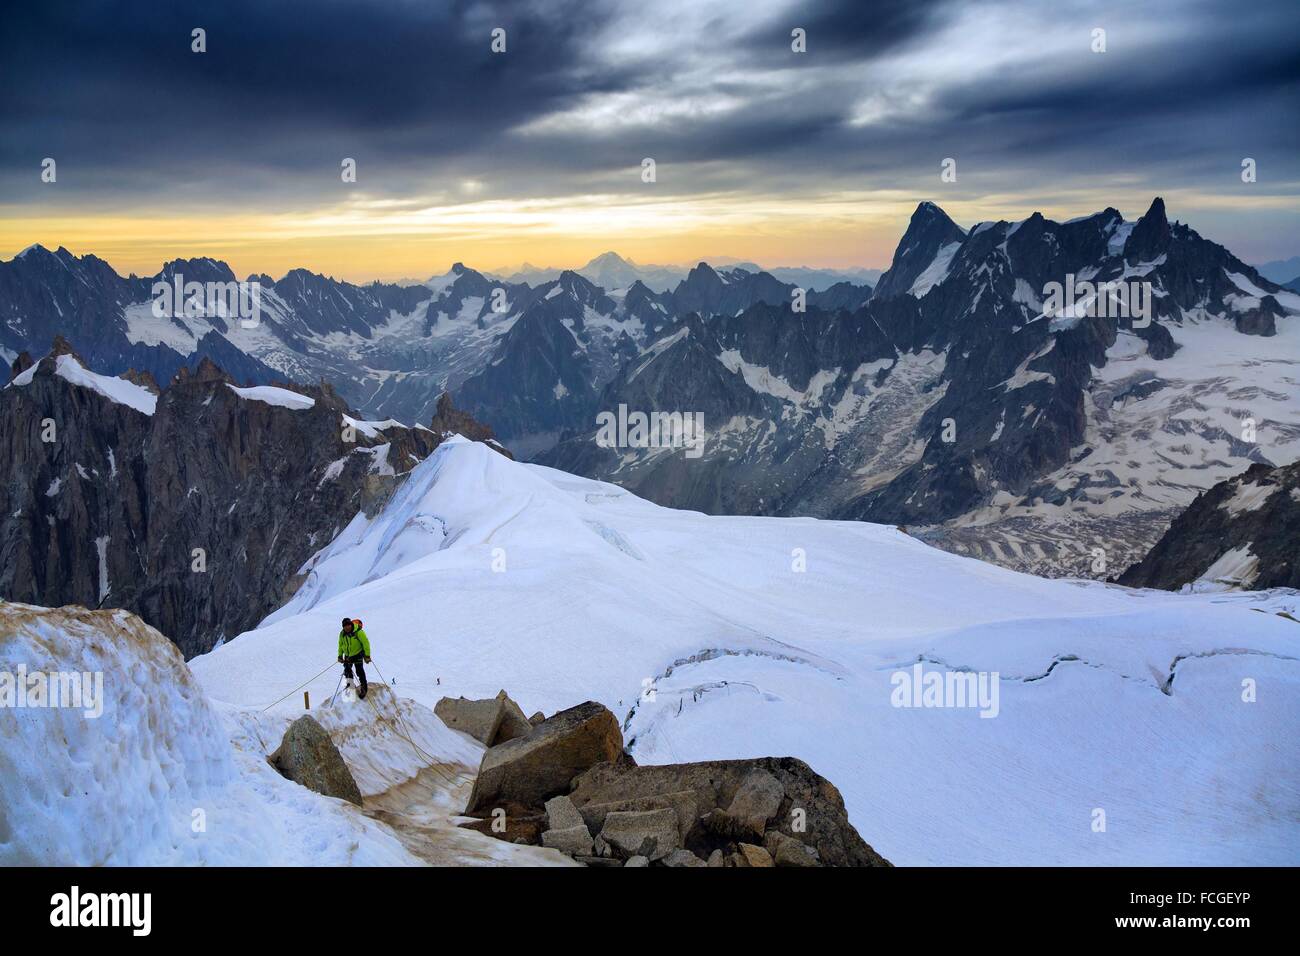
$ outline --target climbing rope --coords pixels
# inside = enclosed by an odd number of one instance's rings
[[[384,716],[372,699],[366,697],[367,701],[380,722],[388,724],[398,736],[409,744],[419,760],[428,761],[426,768],[450,787],[472,779],[472,775],[463,773],[452,774],[441,767],[439,759],[416,744],[401,713],[400,708],[396,709],[397,720],[401,725]],[[259,712],[264,713],[285,700],[320,677],[338,662],[334,661],[319,672],[264,708]],[[333,694],[330,699],[330,705],[333,705],[343,684],[343,675],[340,674],[339,681]],[[388,684],[387,680],[377,666],[371,663],[382,682]]]
[[[280,703],[318,678],[331,668],[337,662],[332,662],[315,675],[293,689],[282,697],[263,708],[261,711],[263,713]]]
[[[343,676],[341,672],[335,690],[330,699],[330,706],[333,706],[334,702],[343,683]]]
[[[439,759],[416,744],[401,712],[395,703],[397,723],[385,717],[371,699],[366,697],[378,719],[392,727],[395,733],[410,745],[417,757],[429,761],[428,769],[450,786],[472,779],[470,774],[451,774],[440,767]],[[388,681],[377,666],[371,662],[381,680],[387,685]],[[397,726],[400,721],[401,727]]]
[[[412,748],[419,762],[427,762],[424,768],[432,773],[450,788],[467,779],[460,775],[453,775],[441,768],[438,759],[421,748],[391,720],[385,717],[371,699],[366,697],[379,721],[389,725],[399,737],[407,742]],[[428,788],[430,793],[434,793],[433,788]],[[417,778],[412,778],[413,783]]]

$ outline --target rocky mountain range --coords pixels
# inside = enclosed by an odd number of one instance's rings
[[[356,419],[330,385],[241,388],[205,354],[193,373],[185,365],[162,390],[147,371],[114,378],[98,373],[61,337],[50,354],[34,364],[25,352],[14,363],[12,380],[0,393],[0,450],[7,463],[5,482],[0,487],[0,597],[52,606],[120,607],[131,610],[172,638],[188,657],[208,650],[225,638],[252,627],[297,589],[299,569],[353,520],[383,504],[402,474],[429,455],[451,431],[490,443],[492,433],[454,408],[445,396],[428,426]]]
[[[1115,208],[1060,224],[1040,215],[961,228],[933,203],[920,203],[872,297],[854,309],[810,303],[804,314],[772,298],[735,311],[715,283],[696,280],[714,298],[678,294],[684,306],[712,306],[711,315],[682,317],[605,385],[598,409],[703,412],[708,442],[697,459],[669,446],[603,447],[596,426],[568,435],[542,462],[620,484],[661,503],[719,513],[806,515],[897,523],[946,548],[1041,573],[1110,574],[1140,557],[1198,492],[1253,463],[1287,463],[1300,455],[1296,383],[1300,378],[1300,299],[1187,226],[1170,220],[1158,198],[1138,221],[1125,220]],[[1110,282],[1147,298],[1149,315],[1123,314],[1129,303],[1081,292],[1082,300],[1054,309],[1048,291]]]
[[[612,252],[605,252],[574,271],[606,290],[621,290],[639,282],[655,292],[669,292],[676,288],[692,269],[692,265],[650,265],[638,263]],[[844,270],[813,268],[802,266],[773,267],[765,268],[755,263],[722,259],[713,261],[715,265],[729,269],[739,268],[751,273],[768,272],[779,280],[812,291],[823,291],[837,284],[873,285],[881,274],[881,270],[858,268]],[[558,279],[564,269],[539,267],[526,263],[516,270],[492,273],[493,277],[511,283],[540,284]]]
[[[132,368],[168,382],[182,366],[192,369],[206,357],[247,385],[286,380],[305,385],[328,380],[347,403],[369,418],[420,421],[432,415],[439,395],[452,390],[472,414],[496,423],[501,438],[525,455],[550,447],[561,430],[583,426],[604,384],[666,326],[686,311],[739,311],[755,303],[790,301],[795,286],[760,272],[734,268],[717,272],[701,262],[669,292],[656,292],[639,279],[610,292],[573,270],[536,285],[497,280],[458,263],[446,274],[412,286],[377,283],[359,286],[296,268],[277,281],[266,275],[250,275],[242,283],[257,286],[259,305],[256,321],[247,322],[203,298],[191,298],[186,309],[157,313],[155,287],[175,282],[228,284],[240,282],[227,264],[210,259],[173,260],[153,277],[121,277],[101,259],[33,246],[0,266],[0,357],[9,363],[23,350],[39,355],[55,334],[69,338],[98,372],[115,375]],[[870,286],[845,283],[807,295],[815,302],[862,302],[870,293]],[[618,268],[605,256],[606,273]]]
[[[151,305],[156,281],[232,282],[231,269],[211,259],[175,260],[153,278],[121,277],[98,258],[34,247],[0,266],[0,356],[39,352],[56,332],[67,334],[99,373],[147,372],[162,382],[208,358],[245,384],[331,382],[341,400],[371,420],[426,421],[446,390],[519,456],[617,483],[661,503],[714,513],[800,515],[891,522],[948,549],[1039,573],[1109,575],[1140,558],[1194,496],[1254,463],[1286,464],[1300,456],[1295,394],[1300,372],[1300,297],[1168,215],[1160,198],[1136,221],[1111,208],[1063,224],[1041,216],[961,227],[931,202],[921,202],[875,288],[847,281],[804,287],[755,268],[695,265],[669,289],[656,289],[634,264],[611,254],[534,284],[495,278],[461,264],[421,285],[354,285],[296,269],[279,280],[257,275],[262,313],[254,328],[211,309],[159,319]],[[597,440],[601,417],[620,411],[703,417],[705,442],[696,452],[647,443],[615,447]],[[1107,282],[1146,293],[1149,318],[1124,313],[1129,302],[1094,294],[1056,309],[1052,284],[1073,293]]]

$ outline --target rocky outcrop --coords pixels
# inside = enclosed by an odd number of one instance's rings
[[[526,736],[533,731],[534,725],[524,714],[519,705],[507,696],[503,689],[498,696],[502,703],[502,718],[496,734],[493,740],[493,746]]]
[[[502,714],[501,698],[471,700],[463,697],[457,698],[442,697],[435,706],[435,713],[449,728],[466,733],[485,745],[491,746],[501,722]]]
[[[502,689],[495,698],[476,700],[444,697],[435,704],[435,713],[449,727],[466,733],[485,745],[492,747],[526,735],[532,731],[533,727],[518,705]]]
[[[442,435],[459,434],[468,439],[485,443],[513,461],[514,456],[496,440],[495,432],[491,427],[480,422],[467,412],[455,407],[450,393],[444,392],[438,398],[434,415],[430,423],[430,428],[436,433]]]
[[[1219,483],[1200,495],[1173,523],[1146,556],[1119,576],[1118,583],[1134,587],[1205,590],[1262,589],[1279,587],[1300,588],[1300,462],[1285,466],[1253,465],[1241,475]]]
[[[551,797],[566,792],[573,777],[600,762],[617,760],[622,751],[622,738],[617,721],[607,709],[593,701],[560,712],[533,728],[528,735],[493,747],[484,755],[466,810],[467,816],[488,811],[495,805],[507,803],[538,806]]]
[[[1234,323],[1237,330],[1244,334],[1267,336],[1277,335],[1277,320],[1286,317],[1273,295],[1266,295],[1261,298],[1258,305],[1252,308],[1246,308],[1236,313]]]
[[[354,778],[328,733],[313,717],[304,715],[293,722],[287,730],[279,747],[267,758],[281,775],[320,794],[345,800],[358,806],[362,804],[361,794]]]
[[[602,807],[636,804],[645,807],[671,808],[677,816],[682,845],[706,861],[715,849],[723,849],[725,857],[738,851],[739,843],[763,844],[770,834],[779,833],[814,852],[821,865],[840,866],[888,865],[851,826],[839,790],[796,757],[718,761],[638,767],[614,762],[595,766],[575,780],[569,795],[584,818],[597,815]],[[693,807],[689,817],[683,817],[683,807]]]
[[[544,721],[527,736],[490,749],[484,756],[466,814],[482,818],[466,826],[514,842],[540,843],[594,866],[748,867],[889,866],[861,837],[848,820],[843,800],[836,787],[797,758],[765,758],[640,767],[622,749],[622,738],[613,714],[599,704],[587,702]],[[504,812],[505,830],[488,823]]]
[[[756,768],[748,773],[741,782],[728,807],[712,810],[703,819],[704,826],[719,836],[762,840],[768,823],[775,817],[784,797],[783,787],[770,772]]]
[[[61,338],[35,367],[17,360],[18,375],[0,393],[0,448],[9,478],[0,489],[0,597],[37,604],[126,608],[169,636],[189,658],[210,649],[219,640],[249,629],[293,594],[298,570],[359,512],[379,508],[408,471],[440,445],[442,434],[423,427],[357,422],[330,386],[289,386],[273,391],[238,391],[226,371],[204,358],[193,370],[185,367],[162,389],[144,372],[127,379],[95,375]]]

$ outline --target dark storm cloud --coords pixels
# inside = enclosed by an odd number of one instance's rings
[[[505,128],[560,107],[577,95],[616,88],[621,82],[618,69],[593,74],[581,65],[579,28],[598,28],[603,14],[580,0],[534,4],[295,2],[236,2],[210,4],[27,4],[13,9],[0,36],[0,107],[7,129],[0,152],[7,170],[53,155],[70,173],[91,170],[90,182],[117,177],[140,185],[257,165],[311,174],[327,151],[335,174],[339,155],[436,160],[484,148]],[[499,26],[507,30],[508,56],[490,52],[491,29]],[[207,53],[192,53],[190,34],[195,26],[207,30]],[[69,174],[65,181],[73,187],[87,178]]]
[[[808,49],[819,57],[830,58],[838,62],[853,61],[878,54],[925,35],[943,18],[954,4],[951,0],[924,3],[913,0],[880,0],[860,3],[820,2],[793,5],[790,10],[772,22],[765,22],[741,33],[742,42],[752,53],[759,55],[778,50],[783,53],[790,48],[792,28],[804,29]]]
[[[280,3],[25,5],[12,11],[0,38],[1,185],[9,202],[40,199],[36,165],[44,155],[56,157],[67,193],[128,200],[166,194],[213,199],[310,197],[337,181],[340,157],[357,157],[368,189],[393,198],[424,196],[439,176],[482,178],[492,196],[552,195],[620,188],[644,155],[659,159],[665,191],[903,187],[932,178],[942,156],[958,156],[971,182],[1004,192],[1079,176],[1141,173],[1157,188],[1199,187],[1249,154],[1270,164],[1275,189],[1295,191],[1299,65],[1295,0],[1247,4],[1179,3],[1108,6],[894,2],[793,4],[785,10],[752,3],[548,2],[488,4],[293,2]],[[1102,56],[1088,50],[1089,26],[1110,26],[1110,49]],[[790,28],[808,31],[808,54],[790,53]],[[190,53],[190,29],[207,29],[208,53]],[[490,53],[490,31],[507,29],[509,53]],[[672,164],[690,164],[690,175],[673,176]]]

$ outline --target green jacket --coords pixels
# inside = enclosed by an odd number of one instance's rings
[[[369,658],[371,654],[370,644],[364,629],[355,629],[350,633],[340,630],[338,649],[339,656],[345,657],[353,657],[359,654]]]

